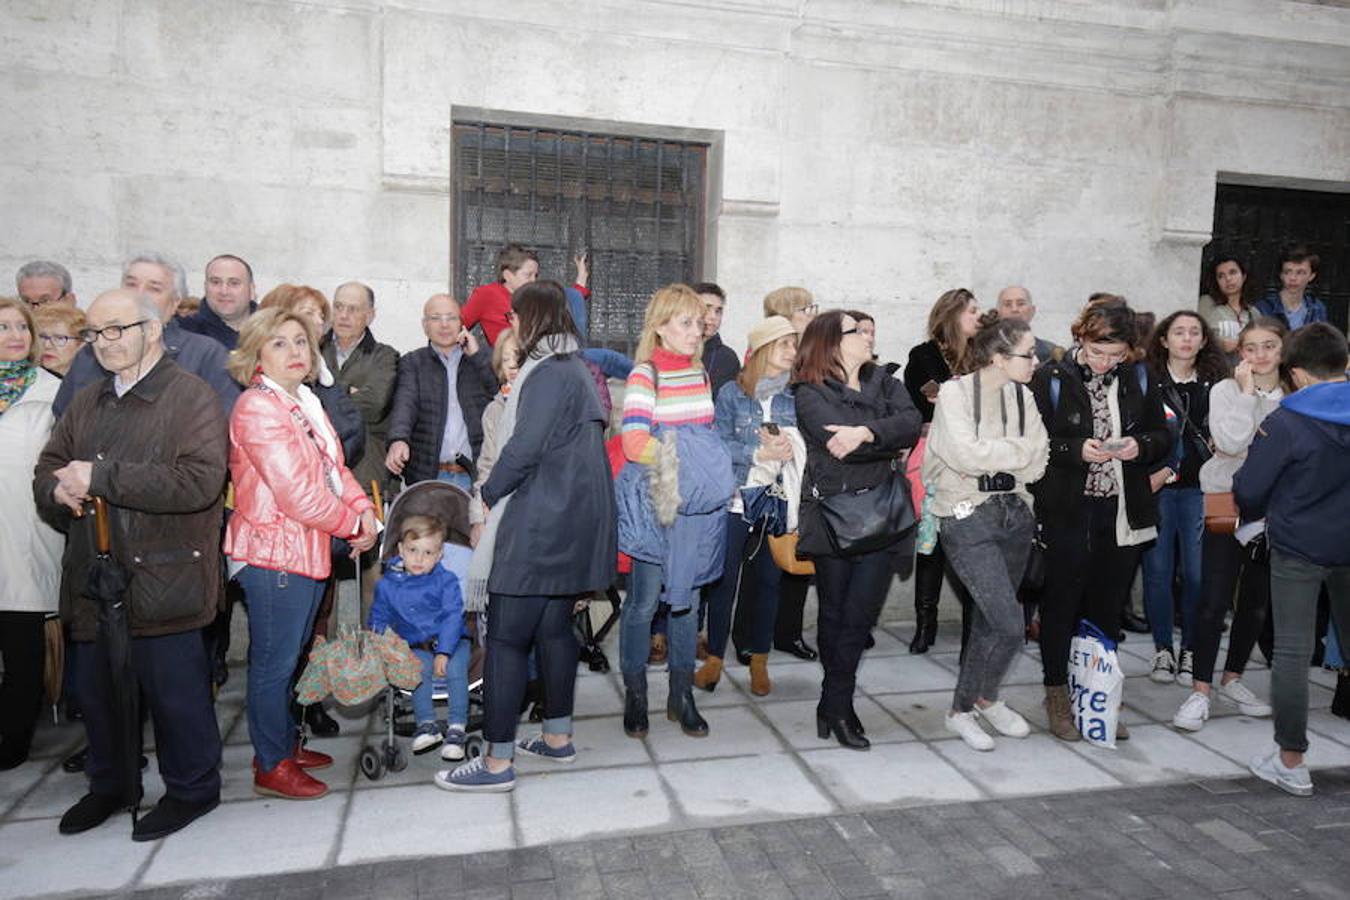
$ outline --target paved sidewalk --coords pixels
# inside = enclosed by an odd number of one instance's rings
[[[687,739],[658,713],[649,738],[638,742],[622,736],[619,676],[580,674],[577,691],[577,763],[560,768],[539,760],[520,760],[518,788],[510,795],[455,795],[433,789],[429,779],[442,764],[435,754],[415,758],[407,770],[371,783],[355,770],[364,734],[380,727],[372,716],[343,718],[343,736],[314,743],[338,760],[323,776],[334,791],[320,801],[297,803],[257,797],[251,792],[247,724],[242,714],[243,671],[237,669],[217,707],[225,738],[223,806],[185,831],[153,844],[132,843],[128,816],[76,837],[59,837],[55,819],[85,791],[84,779],[61,772],[58,759],[79,741],[75,728],[42,728],[35,760],[0,777],[0,896],[99,895],[197,883],[196,897],[233,896],[242,878],[351,867],[355,896],[370,872],[412,871],[397,883],[431,892],[443,870],[445,895],[476,886],[480,866],[544,873],[523,881],[517,896],[594,895],[595,877],[610,896],[663,894],[664,875],[685,867],[679,854],[704,854],[711,873],[757,859],[765,897],[824,883],[847,895],[925,888],[946,873],[944,855],[956,850],[967,873],[959,882],[976,897],[997,894],[1004,877],[974,855],[994,828],[1020,856],[1005,850],[1007,869],[1025,868],[1032,887],[1066,883],[1054,855],[1072,847],[1086,872],[1117,871],[1120,859],[1152,867],[1166,861],[1168,878],[1184,877],[1209,893],[1220,890],[1214,861],[1202,853],[1190,861],[1148,857],[1183,838],[1193,799],[1211,796],[1185,784],[1244,777],[1249,756],[1272,745],[1270,721],[1239,717],[1233,708],[1216,702],[1214,719],[1197,735],[1182,734],[1166,724],[1184,696],[1184,689],[1147,680],[1148,643],[1134,636],[1122,646],[1127,672],[1124,715],[1134,737],[1115,752],[1057,742],[1046,733],[1036,647],[1019,656],[1003,696],[1033,723],[1033,734],[1023,742],[1001,739],[995,753],[975,754],[941,728],[957,669],[955,625],[945,625],[934,653],[915,658],[904,651],[909,625],[881,628],[860,672],[858,710],[875,745],[863,755],[816,738],[813,715],[820,667],[775,653],[770,666],[775,691],[765,699],[749,695],[746,670],[734,665],[714,694],[697,693],[713,732],[706,740]],[[1347,852],[1345,777],[1318,770],[1319,799],[1301,802],[1241,781],[1243,816],[1276,815],[1261,826],[1214,815],[1276,851],[1322,840]],[[1333,675],[1312,671],[1309,764],[1318,769],[1350,766],[1350,722],[1329,715]],[[1100,851],[1083,846],[1100,790],[1123,789],[1150,828]],[[733,896],[742,889],[719,874],[677,888],[673,896]],[[347,884],[324,886],[297,874],[293,896],[345,896]],[[1033,823],[1040,839],[1000,819],[1056,810]],[[1314,825],[1344,824],[1305,833],[1293,830],[1298,810],[1308,811]],[[1260,694],[1268,690],[1268,672],[1254,666],[1246,681]],[[163,793],[153,762],[145,778],[149,803]],[[1102,805],[1104,819],[1123,832],[1135,821]],[[963,820],[934,841],[928,826],[949,816]],[[665,674],[651,673],[653,705],[664,701]],[[794,850],[793,837],[818,848],[809,860]],[[1120,884],[1156,884],[1138,871]],[[1304,868],[1298,878],[1317,883],[1320,869]],[[442,859],[405,865],[388,862],[405,857]],[[1017,800],[1070,792],[1062,801]],[[675,842],[655,836],[677,831],[690,835]],[[858,858],[832,857],[839,845]],[[765,869],[763,856],[787,855]],[[368,894],[394,897],[368,882]]]
[[[890,897],[962,900],[966,898],[1225,898],[1350,898],[1350,767],[1318,773],[1318,794],[1310,800],[1290,797],[1253,778],[1203,781],[1056,796],[931,806],[682,831],[654,836],[595,840],[516,850],[384,862],[231,882],[207,881],[134,892],[135,900],[190,900],[194,898],[307,898],[485,900],[628,898],[795,898],[806,899]]]

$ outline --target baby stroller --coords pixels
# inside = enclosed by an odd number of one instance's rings
[[[448,529],[440,563],[464,581],[471,552],[469,545],[469,494],[447,482],[423,481],[410,486],[398,495],[387,513],[380,552],[382,565],[396,555],[403,521],[411,515],[433,515],[444,521]],[[397,772],[405,769],[408,763],[407,752],[394,738],[411,736],[416,728],[410,702],[411,693],[389,685],[384,693],[385,738],[379,746],[367,744],[360,754],[360,770],[370,780],[380,779],[386,770]],[[475,614],[469,614],[464,628],[473,645],[469,671],[469,714],[466,728],[465,757],[471,759],[483,754],[483,742],[480,734],[483,716],[482,685],[483,649]],[[444,680],[438,679],[433,684],[433,701],[446,702],[448,694]]]

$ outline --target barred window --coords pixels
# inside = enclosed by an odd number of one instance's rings
[[[589,253],[591,298],[588,336],[591,343],[632,354],[640,334],[643,311],[653,291],[666,283],[699,281],[702,271],[708,144],[647,137],[454,120],[452,127],[452,213],[455,295],[466,298],[475,286],[496,280],[495,255],[506,243],[521,243],[539,255],[541,276],[569,283],[573,276],[573,255],[584,249]]]

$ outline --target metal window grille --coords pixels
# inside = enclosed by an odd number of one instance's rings
[[[574,275],[572,257],[584,248],[589,253],[591,297],[588,336],[590,343],[632,353],[640,334],[643,312],[653,291],[666,283],[698,281],[702,270],[707,144],[633,136],[455,121],[452,127],[452,205],[455,295],[466,298],[475,286],[496,280],[495,259],[499,248],[514,241],[533,249],[539,256],[541,276],[568,283]]]

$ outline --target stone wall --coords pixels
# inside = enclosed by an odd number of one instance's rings
[[[943,288],[966,284],[987,302],[1005,282],[1027,283],[1041,305],[1040,331],[1061,340],[1071,314],[1093,289],[1121,290],[1148,309],[1192,302],[1201,246],[1209,237],[1216,177],[1266,177],[1284,183],[1350,190],[1350,10],[1345,3],[1278,0],[750,0],[588,0],[564,4],[532,0],[347,0],[343,2],[176,0],[13,0],[0,7],[0,126],[5,150],[0,156],[0,271],[39,255],[69,263],[84,301],[115,282],[119,257],[136,248],[158,247],[184,260],[195,291],[209,255],[232,251],[253,260],[263,290],[283,279],[331,288],[349,277],[369,280],[380,295],[379,335],[406,350],[419,343],[418,305],[449,282],[449,134],[452,106],[719,131],[712,276],[731,291],[727,336],[737,343],[758,311],[758,297],[780,283],[804,283],[827,305],[850,304],[878,314],[882,356],[893,359],[921,337],[926,309]]]

